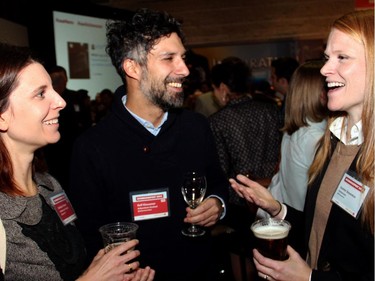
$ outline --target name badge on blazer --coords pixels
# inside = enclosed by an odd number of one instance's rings
[[[348,213],[355,218],[357,218],[360,210],[361,210],[364,201],[368,193],[370,188],[368,186],[364,185],[358,180],[355,177],[355,173],[351,171],[347,171],[342,178],[333,196],[331,201],[340,207]]]
[[[168,188],[162,188],[160,189],[146,190],[135,192],[130,192],[130,201],[132,209],[132,217],[133,221],[139,221],[144,220],[161,218],[170,216],[169,203],[169,192]]]
[[[63,191],[62,191],[56,194],[55,194],[50,197],[50,201],[55,210],[63,224],[66,225],[78,218],[77,217],[73,208],[65,192]]]

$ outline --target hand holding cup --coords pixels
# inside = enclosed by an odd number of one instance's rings
[[[285,220],[272,218],[265,218],[255,222],[251,225],[251,229],[256,239],[256,247],[261,254],[266,257],[276,260],[285,260],[288,258],[287,251],[288,240],[288,236],[291,226],[289,222]]]
[[[136,233],[138,229],[138,225],[134,223],[128,222],[116,222],[114,223],[106,224],[99,228],[99,232],[101,233],[104,245],[105,252],[108,252],[115,247],[122,243],[132,240],[136,238]]]

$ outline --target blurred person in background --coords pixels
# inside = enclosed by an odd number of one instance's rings
[[[212,86],[212,90],[209,91],[200,95],[196,98],[194,110],[199,113],[203,114],[204,116],[208,117],[222,108],[228,104],[230,98],[229,91],[230,90],[223,88],[226,87],[223,83],[222,85],[223,79],[223,69],[226,66],[221,65],[221,62],[212,67],[210,75],[211,79]],[[248,93],[247,84],[246,80],[246,93]],[[249,75],[250,73],[245,74]]]
[[[65,191],[69,194],[69,170],[73,145],[77,137],[84,131],[92,125],[91,116],[91,111],[87,102],[87,91],[83,90],[77,91],[67,88],[68,78],[65,68],[61,66],[54,66],[48,71],[51,78],[54,90],[66,101],[66,107],[61,111],[59,119],[59,129],[61,137],[58,142],[47,146],[43,148],[48,166],[49,172],[52,175],[59,181]]]
[[[281,121],[278,108],[275,104],[253,100],[249,92],[249,83],[251,76],[251,70],[244,61],[236,57],[228,57],[213,68],[211,77],[215,94],[228,104],[217,112],[209,116],[208,120],[215,139],[215,143],[222,170],[228,179],[241,172],[257,179],[262,185],[268,185],[276,171],[279,160],[280,140],[280,134],[279,130]],[[235,231],[230,239],[234,273],[239,281],[237,267],[239,263],[237,255],[245,248],[242,243],[249,242],[251,224],[256,211],[253,205],[249,205],[244,199],[239,197],[233,190],[229,189],[229,200],[227,216],[222,222]],[[245,250],[249,258],[250,250]]]
[[[113,92],[109,89],[104,89],[96,95],[95,102],[93,106],[92,107],[92,114],[93,124],[97,123],[103,118],[107,115],[111,108],[114,97],[114,96]]]
[[[294,58],[290,57],[279,57],[281,58],[274,59],[271,63],[271,85],[274,91],[276,96],[281,99],[281,117],[284,121],[285,109],[285,102],[288,91],[291,78],[294,72],[299,65],[298,61]]]

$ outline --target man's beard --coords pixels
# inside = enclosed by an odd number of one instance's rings
[[[165,112],[173,108],[179,108],[183,106],[184,98],[184,94],[182,88],[180,92],[173,92],[175,91],[168,92],[166,85],[171,82],[175,82],[182,83],[184,79],[172,79],[167,77],[164,81],[156,80],[151,80],[149,79],[147,71],[143,71],[144,74],[140,82],[140,88],[143,93],[152,103],[160,108]]]

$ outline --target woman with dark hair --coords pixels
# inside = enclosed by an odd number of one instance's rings
[[[60,138],[58,118],[60,111],[67,105],[61,96],[53,89],[50,77],[43,66],[32,57],[28,49],[0,43],[0,218],[5,230],[5,245],[6,263],[2,268],[6,280],[18,281],[33,280],[43,281],[48,280],[58,281],[63,280],[97,281],[110,280],[153,280],[154,271],[149,268],[139,270],[139,263],[133,260],[140,255],[138,250],[127,252],[138,244],[137,239],[127,242],[106,253],[100,249],[87,270],[83,273],[86,254],[83,241],[73,222],[77,218],[66,195],[57,181],[47,173],[43,166],[42,158],[38,155],[41,148],[49,144],[56,143]]]

